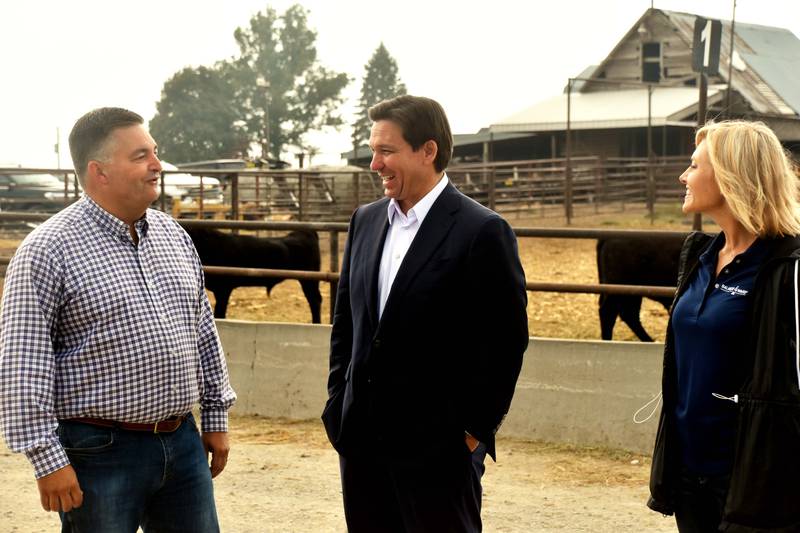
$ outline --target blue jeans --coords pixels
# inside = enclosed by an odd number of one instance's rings
[[[190,414],[174,433],[149,433],[106,428],[76,422],[60,421],[58,435],[76,472],[84,497],[82,506],[67,513],[61,513],[62,533],[134,533],[140,525],[146,533],[176,532],[217,533],[219,529],[208,462],[194,418]]]

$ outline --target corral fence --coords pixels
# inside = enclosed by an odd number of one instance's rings
[[[461,165],[447,169],[448,175],[461,191],[501,214],[520,213],[542,217],[566,215],[568,220],[576,213],[592,214],[624,211],[631,204],[646,204],[651,214],[657,202],[673,202],[682,197],[685,188],[677,179],[687,166],[685,156],[656,158],[652,164],[645,158],[606,158],[591,156],[570,158],[570,180],[566,179],[566,162],[563,158]]]
[[[480,203],[503,214],[527,214],[539,217],[566,216],[568,223],[573,215],[621,212],[631,205],[646,205],[652,217],[657,202],[673,202],[682,196],[684,188],[676,179],[686,167],[686,157],[660,157],[649,163],[646,158],[605,158],[593,156],[570,158],[569,174],[564,158],[505,162],[463,164],[447,168],[448,176],[457,188]],[[381,179],[371,171],[228,169],[193,169],[189,171],[164,170],[165,176],[190,173],[197,178],[197,184],[183,186],[179,197],[171,197],[162,180],[162,195],[155,206],[177,218],[243,220],[347,221],[355,207],[383,197]],[[49,173],[63,177],[63,200],[56,207],[68,204],[79,196],[80,191],[73,171],[61,169],[4,169],[0,173]],[[0,209],[14,211],[14,198],[0,190]]]
[[[300,229],[308,229],[329,234],[329,272],[204,266],[205,273],[254,277],[275,277],[300,280],[317,280],[330,283],[330,318],[332,322],[338,281],[340,234],[348,231],[348,224],[339,222],[254,221],[217,220],[178,220],[185,227],[200,227],[241,231],[288,231]],[[514,227],[514,231],[518,238],[548,238],[591,239],[645,237],[652,239],[687,236],[686,232],[658,230],[638,230],[569,228]],[[584,284],[537,282],[527,281],[527,291],[543,292],[639,295],[653,297],[673,296],[675,287],[604,284]],[[0,212],[0,222],[16,222],[39,223],[49,218],[48,214]],[[0,265],[4,269],[10,260],[10,256],[0,256]]]

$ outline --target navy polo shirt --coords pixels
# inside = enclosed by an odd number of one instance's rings
[[[701,257],[687,288],[675,304],[672,317],[677,373],[677,401],[674,412],[684,467],[699,475],[717,475],[729,473],[732,467],[737,414],[737,406],[735,402],[713,397],[712,392],[732,398],[738,391],[737,363],[750,345],[750,310],[755,276],[767,253],[767,246],[759,238],[744,252],[737,256],[715,276],[718,253],[726,241],[721,231]]]

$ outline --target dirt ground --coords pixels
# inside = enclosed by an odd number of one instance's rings
[[[602,533],[633,532],[675,532],[673,520],[652,512],[645,507],[649,459],[640,455],[597,449],[558,446],[500,438],[498,445],[499,463],[488,460],[484,479],[483,521],[485,532],[515,532],[528,533],[557,531]],[[329,446],[320,423],[236,417],[231,420],[232,451],[227,468],[214,482],[222,532],[231,533],[345,532],[338,473],[338,457]],[[32,533],[58,531],[58,515],[41,510],[31,468],[26,459],[3,448],[0,452],[0,533]]]

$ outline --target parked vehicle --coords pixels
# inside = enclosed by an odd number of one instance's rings
[[[260,160],[255,164],[242,159],[216,159],[211,160],[183,163],[178,167],[182,170],[192,172],[197,175],[197,170],[228,170],[235,171],[230,174],[217,174],[228,203],[232,203],[232,189],[229,184],[236,170],[255,169],[261,168],[273,170],[280,170],[288,167],[289,163],[279,160],[272,159],[268,160]],[[265,192],[272,186],[273,178],[268,176],[239,175],[238,184],[238,199],[239,203],[250,202],[258,202],[261,196],[260,192]],[[279,177],[279,190],[285,181],[284,177]],[[282,190],[279,194],[283,194]]]
[[[0,210],[7,211],[29,211],[54,213],[60,210],[68,203],[73,200],[72,196],[65,194],[64,182],[52,174],[40,173],[0,173]]]
[[[185,173],[176,173],[171,171],[179,171],[178,167],[162,160],[162,169],[166,171],[161,175],[164,182],[164,192],[168,206],[173,204],[174,200],[178,200],[183,204],[190,204],[198,202],[201,194],[201,177]],[[219,180],[214,177],[202,177],[202,193],[204,205],[223,204],[223,190]]]

